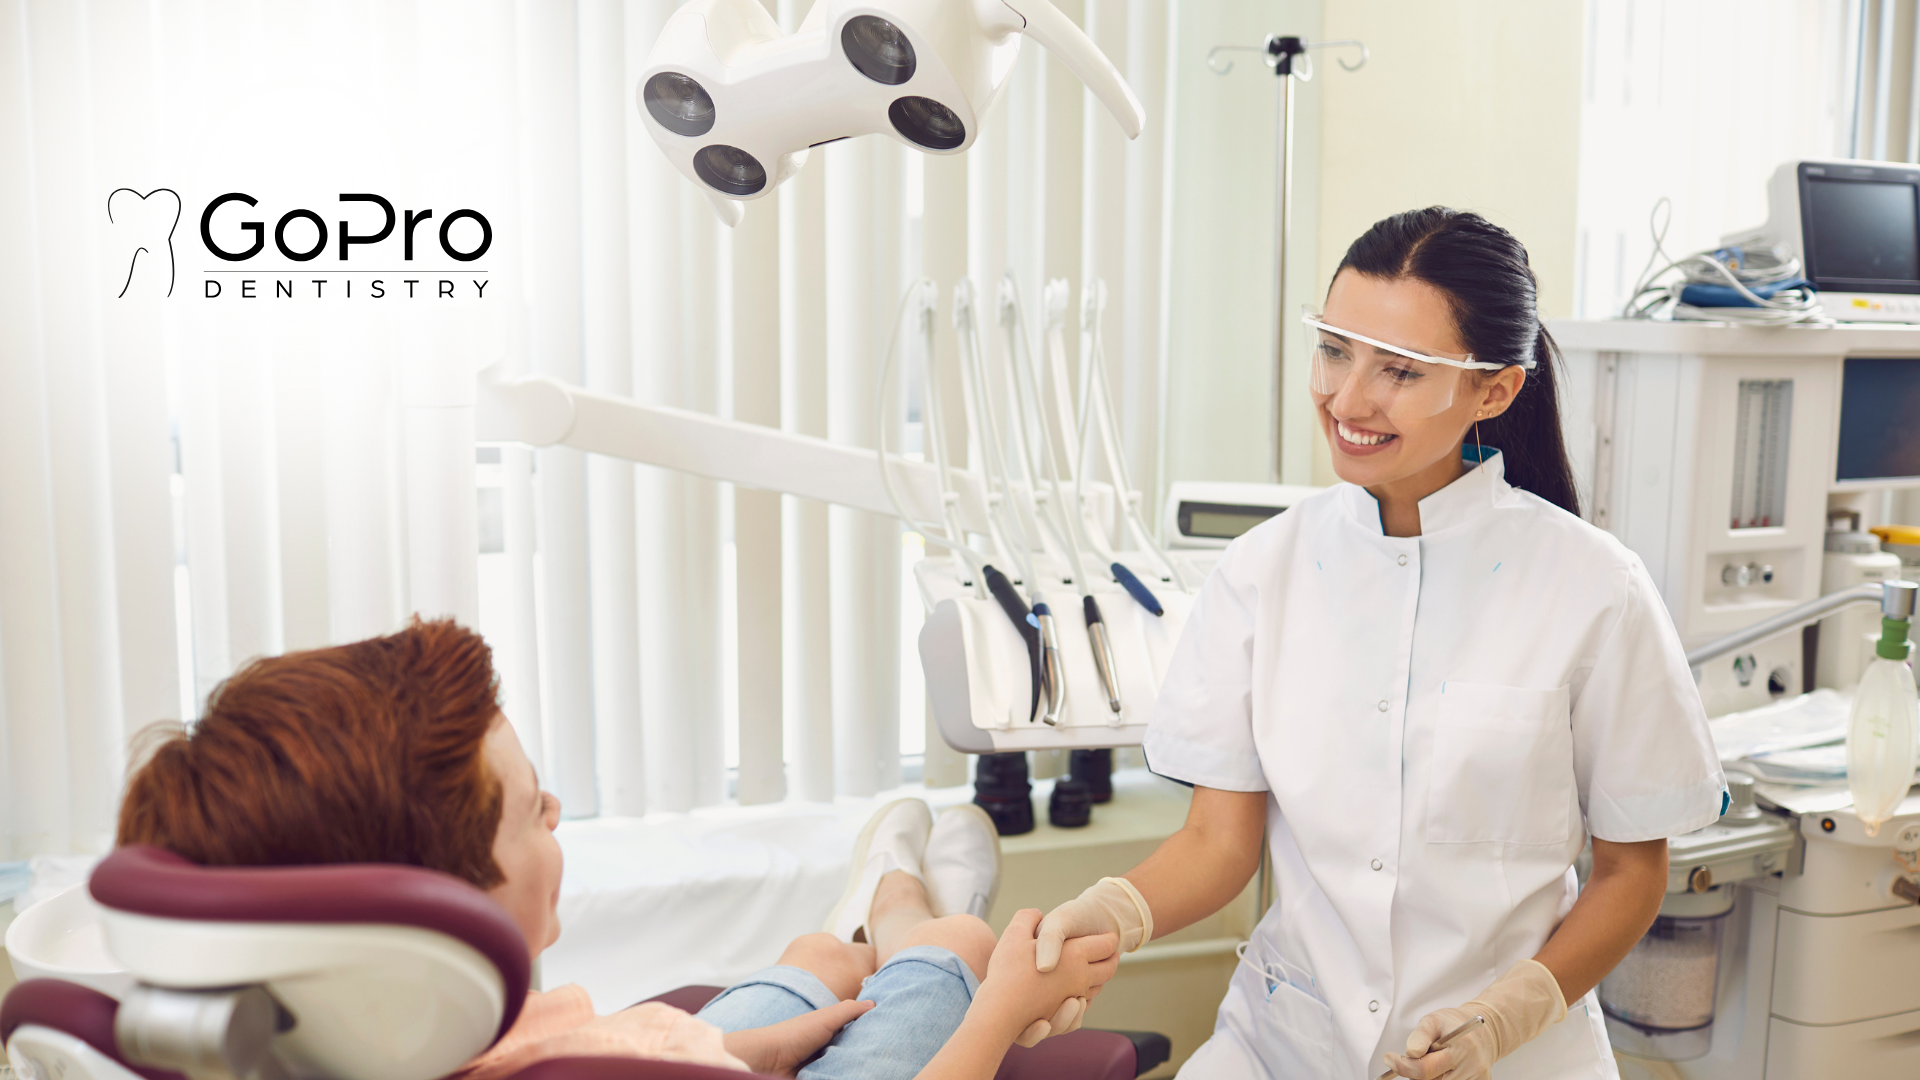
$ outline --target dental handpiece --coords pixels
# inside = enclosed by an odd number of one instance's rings
[[[1058,645],[1057,629],[1050,609],[1043,601],[1033,606],[1032,620],[1039,633],[1043,648],[1045,663],[1047,702],[1047,712],[1041,717],[1048,726],[1058,726],[1060,713],[1064,705],[1065,691],[1064,672]]]
[[[1110,710],[1116,715],[1122,712],[1122,702],[1117,676],[1117,670],[1109,636],[1099,605],[1093,595],[1085,595],[1083,599],[1083,608],[1096,665],[1109,701]]]
[[[1471,1029],[1486,1022],[1484,1016],[1476,1015],[1446,1034],[1432,1044],[1427,1052],[1431,1053],[1446,1047],[1457,1037]],[[1380,1076],[1377,1080],[1391,1080],[1396,1075],[1394,1069],[1389,1069]]]

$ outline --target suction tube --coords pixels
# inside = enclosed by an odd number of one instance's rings
[[[1021,635],[1026,645],[1029,656],[1032,691],[1029,715],[1029,722],[1038,714],[1045,674],[1041,633],[1038,623],[1029,619],[1032,613],[1006,575],[991,565],[985,565],[982,572],[989,590]]]

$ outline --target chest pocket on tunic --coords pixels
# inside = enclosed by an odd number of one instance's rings
[[[1500,685],[1450,681],[1444,684],[1435,728],[1427,804],[1427,841],[1438,843],[1499,842],[1519,844],[1561,844],[1570,838],[1577,806],[1575,801],[1569,689],[1538,690]]]

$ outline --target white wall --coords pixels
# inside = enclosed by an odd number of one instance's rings
[[[1851,77],[1844,58],[1851,47],[1847,0],[1721,0],[1636,0],[1630,4],[1593,0],[1587,13],[1580,139],[1580,169],[1574,317],[1599,318],[1617,314],[1652,252],[1649,213],[1662,195],[1672,200],[1672,217],[1664,247],[1671,257],[1711,247],[1725,234],[1765,223],[1765,183],[1778,164],[1794,158],[1846,156]],[[1738,101],[1728,101],[1728,73],[1732,73]]]
[[[1579,0],[1464,0],[1446,5],[1406,0],[1327,0],[1324,36],[1359,39],[1371,48],[1371,62],[1360,73],[1325,72],[1320,165],[1321,207],[1318,295],[1322,295],[1348,244],[1374,222],[1393,213],[1434,204],[1474,210],[1511,231],[1526,245],[1541,285],[1540,304],[1544,317],[1569,315],[1573,293],[1579,151],[1582,6]],[[1324,442],[1314,434],[1314,483],[1334,482]],[[1312,426],[1311,407],[1303,393],[1288,422]]]
[[[1318,300],[1347,245],[1376,220],[1394,212],[1437,203],[1479,210],[1526,242],[1541,280],[1543,314],[1570,315],[1574,292],[1583,16],[1581,0],[1470,0],[1442,5],[1408,0],[1326,0],[1268,4],[1187,2],[1179,7],[1172,181],[1166,466],[1168,479],[1267,480],[1272,449],[1273,197],[1276,93],[1273,75],[1248,53],[1226,77],[1207,70],[1204,55],[1215,44],[1256,44],[1272,31],[1323,40],[1357,38],[1369,45],[1372,60],[1358,73],[1341,70],[1328,53],[1317,56],[1315,78],[1297,91],[1294,225],[1285,312]],[[1285,405],[1282,478],[1290,482],[1333,482],[1305,387],[1305,358],[1289,339]]]
[[[1168,479],[1269,481],[1272,440],[1272,344],[1276,79],[1256,55],[1236,52],[1233,71],[1218,76],[1204,63],[1209,49],[1220,44],[1259,45],[1269,33],[1318,38],[1321,3],[1303,0],[1256,4],[1185,0],[1175,14],[1168,262],[1169,306],[1163,475]],[[1304,87],[1296,106],[1296,201],[1289,278],[1298,284],[1311,281],[1316,221],[1318,102],[1322,81]],[[1305,479],[1301,466],[1292,466],[1292,478]]]

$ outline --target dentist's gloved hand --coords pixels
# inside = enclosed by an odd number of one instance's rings
[[[1153,921],[1151,912],[1144,899],[1132,883],[1123,878],[1106,877],[1087,889],[1078,897],[1053,909],[1040,923],[1036,953],[1038,971],[1049,972],[1057,965],[1064,942],[1071,938],[1110,933],[1117,935],[1121,954],[1134,951],[1152,937]]]
[[[1567,1006],[1556,978],[1546,967],[1533,959],[1521,960],[1473,1000],[1460,1007],[1437,1010],[1422,1019],[1408,1039],[1406,1055],[1384,1055],[1396,1075],[1414,1080],[1486,1080],[1494,1063],[1566,1017]],[[1433,1050],[1433,1043],[1477,1015],[1487,1021],[1463,1033],[1443,1049]]]
[[[1040,923],[1035,958],[1039,972],[1051,972],[1058,963],[1064,943],[1070,939],[1102,934],[1116,934],[1119,953],[1131,952],[1152,938],[1153,915],[1137,889],[1124,878],[1111,877],[1102,879],[1073,900],[1054,908]],[[1089,999],[1068,999],[1050,1021],[1037,1021],[1016,1041],[1028,1047],[1051,1035],[1065,1034],[1078,1028],[1089,1004]]]

